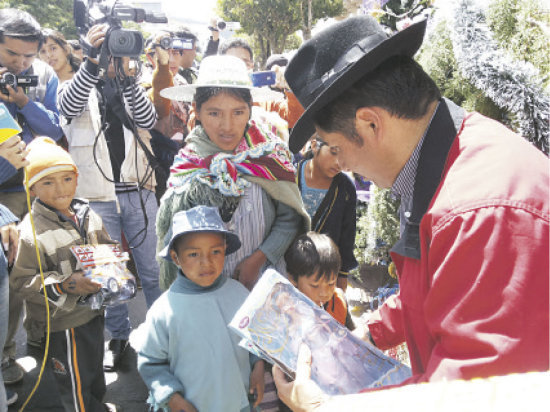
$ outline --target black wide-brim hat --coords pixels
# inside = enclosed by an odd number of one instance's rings
[[[289,63],[285,72],[285,77],[290,87],[305,110],[293,128],[290,135],[289,146],[292,152],[297,153],[315,132],[313,114],[341,95],[354,83],[389,58],[400,55],[413,56],[421,46],[426,28],[426,19],[414,24],[392,36],[388,36],[376,20],[369,15],[351,17],[330,26],[303,44]]]

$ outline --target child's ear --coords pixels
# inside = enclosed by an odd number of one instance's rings
[[[293,286],[297,288],[298,287],[298,283],[297,282],[294,278],[294,277],[289,274],[288,273],[287,277],[289,281],[290,281]]]
[[[171,258],[175,265],[176,264],[179,268],[179,262],[177,254],[174,249],[170,249],[169,252]]]
[[[29,188],[29,192],[32,197],[36,197],[36,192],[35,194],[33,187],[34,189],[34,185]]]

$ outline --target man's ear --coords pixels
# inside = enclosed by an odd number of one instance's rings
[[[370,107],[362,107],[356,110],[356,129],[359,135],[363,137],[363,139],[368,138],[380,138],[383,127],[383,122],[379,112],[376,108]]]

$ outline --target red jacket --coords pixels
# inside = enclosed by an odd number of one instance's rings
[[[522,138],[495,121],[475,113],[466,115],[461,125],[455,122],[458,134],[449,141],[448,155],[443,157],[441,174],[436,176],[435,192],[416,229],[419,254],[417,258],[391,253],[400,278],[400,294],[387,301],[369,321],[369,330],[377,346],[385,349],[407,340],[413,375],[406,383],[447,379],[467,379],[519,372],[549,370],[549,162],[547,157]]]

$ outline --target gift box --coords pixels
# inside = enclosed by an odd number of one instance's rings
[[[294,379],[299,347],[303,343],[308,346],[312,354],[311,377],[325,393],[332,395],[357,393],[364,389],[399,383],[411,376],[410,368],[403,364],[383,354],[379,349],[355,336],[328,313],[294,287],[288,280],[273,269],[268,269],[262,276],[246,300],[228,325],[243,338],[241,345],[271,363],[279,365],[288,376]]]
[[[91,305],[92,309],[98,309],[102,306],[114,306],[126,302],[136,296],[137,286],[135,278],[127,268],[126,263],[129,259],[128,253],[122,251],[118,245],[103,244],[101,245],[86,245],[72,246],[71,250],[77,259],[78,263],[77,267],[83,270],[86,276],[101,284],[101,289],[98,293],[85,297],[81,303],[87,303]]]

